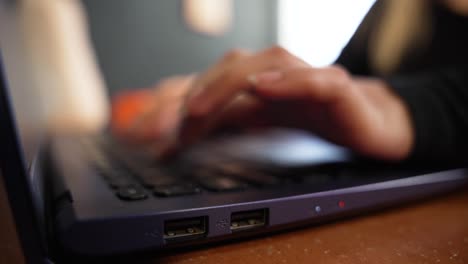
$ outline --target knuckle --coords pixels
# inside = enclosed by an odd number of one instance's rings
[[[232,49],[225,53],[222,59],[222,61],[231,61],[236,60],[240,58],[247,56],[248,52],[244,50],[240,49]]]
[[[215,82],[214,82],[210,84],[214,87],[218,87],[218,89],[220,89],[229,90],[236,82],[238,80],[243,77],[242,71],[243,70],[238,67],[229,67],[229,68],[221,72]]]
[[[301,81],[300,85],[310,88],[311,87],[315,87],[319,85],[320,83],[320,79],[314,74],[308,74],[307,77],[303,78]]]
[[[293,67],[304,66],[305,64],[304,62],[294,55],[292,54],[286,49],[280,46],[273,46],[265,51],[265,55],[269,60],[274,68],[284,68]]]
[[[288,59],[292,57],[292,55],[284,48],[280,46],[276,45],[268,49],[267,52],[268,54],[278,58],[281,59]]]
[[[351,80],[351,76],[349,72],[343,66],[339,65],[333,65],[329,67],[330,70],[333,74],[335,76],[334,79],[337,85],[343,87],[343,86],[347,86]]]

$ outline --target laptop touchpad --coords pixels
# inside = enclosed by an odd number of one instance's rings
[[[350,151],[345,148],[332,144],[322,139],[307,132],[298,130],[273,129],[265,131],[225,137],[204,144],[198,148],[197,155],[203,155],[212,156],[213,154],[230,157],[240,160],[257,163],[272,164],[283,167],[300,167],[318,164],[336,162],[341,162],[349,160],[352,155]]]

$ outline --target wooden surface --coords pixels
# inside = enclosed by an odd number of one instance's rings
[[[355,218],[318,226],[283,233],[267,237],[203,248],[190,251],[175,253],[171,255],[155,257],[147,262],[152,263],[334,263],[409,263],[413,264],[422,263],[468,263],[468,189],[424,202]],[[18,263],[22,262],[14,227],[6,201],[4,191],[0,180],[0,263]]]
[[[7,263],[23,263],[24,261],[20,247],[19,241],[17,237],[15,225],[12,217],[9,205],[5,191],[4,186],[3,178],[0,170],[0,264]]]

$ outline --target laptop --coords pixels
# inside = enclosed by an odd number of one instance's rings
[[[291,228],[317,224],[427,198],[454,190],[468,183],[468,171],[464,168],[431,165],[391,164],[363,159],[346,150],[303,131],[276,129],[240,135],[226,134],[198,144],[170,163],[161,163],[148,158],[137,150],[121,144],[108,133],[59,135],[45,132],[45,120],[35,114],[40,113],[33,82],[21,87],[14,80],[26,80],[24,65],[16,64],[24,54],[15,53],[11,46],[2,46],[0,64],[0,167],[26,261],[30,263],[49,262],[80,257],[112,256],[142,252],[157,252],[267,234]],[[12,37],[12,32],[3,26],[0,38]],[[2,1],[2,15],[13,9]]]

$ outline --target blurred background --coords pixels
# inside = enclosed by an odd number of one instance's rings
[[[136,1],[120,0],[22,0],[5,2],[17,12],[3,10],[1,28],[4,33],[1,44],[13,100],[17,116],[25,120],[40,120],[31,113],[41,113],[51,130],[80,131],[98,131],[107,125],[109,116],[109,98],[117,92],[126,89],[149,87],[168,75],[193,73],[204,70],[216,61],[223,53],[233,48],[243,48],[255,51],[263,49],[275,44],[280,44],[312,65],[323,66],[333,63],[375,0],[141,0]],[[42,109],[35,109],[39,103]]]
[[[244,48],[256,51],[278,43],[314,66],[324,66],[333,62],[375,0],[228,0],[141,0],[137,1],[115,0],[82,0],[88,15],[92,41],[97,53],[99,63],[111,93],[123,88],[142,87],[149,86],[164,76],[203,70],[210,65],[225,52],[232,48]]]

